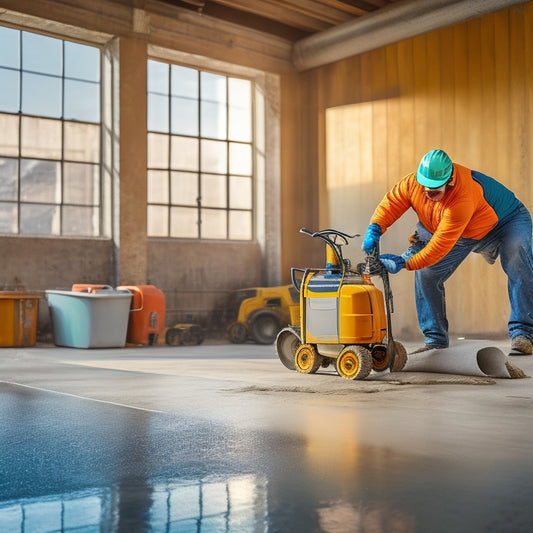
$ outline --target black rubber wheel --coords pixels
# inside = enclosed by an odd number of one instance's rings
[[[296,370],[295,365],[295,360],[294,358],[297,350],[301,344],[301,340],[296,332],[291,328],[283,328],[278,334],[276,340],[276,352],[283,365],[290,370]]]
[[[400,372],[405,366],[407,362],[407,351],[405,347],[398,341],[394,341],[395,353],[394,366],[389,370],[392,372]]]
[[[390,360],[389,353],[386,346],[381,344],[373,346],[371,353],[372,358],[373,370],[378,372],[382,372],[386,370],[390,367]]]
[[[181,339],[181,334],[179,330],[174,328],[169,328],[171,329],[168,329],[165,335],[165,341],[167,345],[176,346],[180,345]]]
[[[235,322],[229,326],[227,331],[229,338],[232,343],[240,344],[244,343],[247,339],[248,334],[247,329],[245,325],[239,322]]]
[[[200,344],[204,340],[201,337],[201,333],[195,328],[186,328],[182,333],[182,337],[181,341],[184,346],[191,346]]]
[[[269,314],[260,314],[254,318],[250,326],[250,335],[254,341],[260,344],[272,344],[275,340],[280,329],[279,320],[275,315]]]

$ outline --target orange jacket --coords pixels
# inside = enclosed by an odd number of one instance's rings
[[[416,213],[421,223],[433,236],[425,247],[406,262],[406,270],[417,270],[437,263],[450,251],[460,237],[480,240],[498,223],[499,217],[494,207],[489,204],[485,197],[484,187],[498,192],[499,195],[512,195],[508,203],[518,202],[513,193],[491,178],[455,163],[452,179],[442,200],[435,202],[427,198],[423,186],[416,181],[416,171],[404,177],[387,193],[376,209],[371,219],[371,223],[378,223],[383,233],[411,207]],[[483,179],[474,179],[472,172]]]

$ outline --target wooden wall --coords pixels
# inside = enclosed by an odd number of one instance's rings
[[[307,136],[298,150],[287,137],[282,149],[299,152],[300,172],[285,168],[284,175],[293,191],[285,197],[284,213],[292,213],[284,219],[284,269],[287,273],[292,263],[316,261],[316,255],[301,256],[301,236],[293,232],[299,224],[312,224],[321,228],[332,226],[350,232],[365,232],[372,210],[389,187],[405,174],[415,170],[422,155],[430,149],[439,147],[447,151],[455,161],[493,176],[512,189],[528,208],[533,209],[533,1],[525,4],[411,39],[302,74],[296,82],[285,85],[283,115],[290,106],[301,111],[294,118]],[[498,262],[490,268],[480,256],[471,255],[447,284],[447,302],[450,331],[459,336],[505,336],[509,310],[505,277]],[[396,335],[405,339],[418,338],[413,291],[413,273],[403,271],[392,278],[395,301]],[[400,252],[404,250],[416,219],[412,214],[402,218],[383,238],[383,252]],[[362,258],[359,239],[352,246],[349,255],[355,260]],[[318,198],[318,214],[310,202],[314,187]],[[292,175],[301,179],[300,184],[291,182]]]

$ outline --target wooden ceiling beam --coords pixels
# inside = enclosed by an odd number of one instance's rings
[[[236,9],[281,22],[287,25],[308,31],[320,31],[351,19],[348,14],[319,2],[307,0],[294,0],[290,2],[277,0],[208,0],[212,3],[218,3]]]

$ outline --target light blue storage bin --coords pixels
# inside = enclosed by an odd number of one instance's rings
[[[53,333],[54,343],[59,346],[79,348],[100,348],[121,347],[125,346],[130,307],[132,295],[128,290],[115,290],[111,288],[88,292],[78,292],[63,290],[45,290],[50,313]]]

